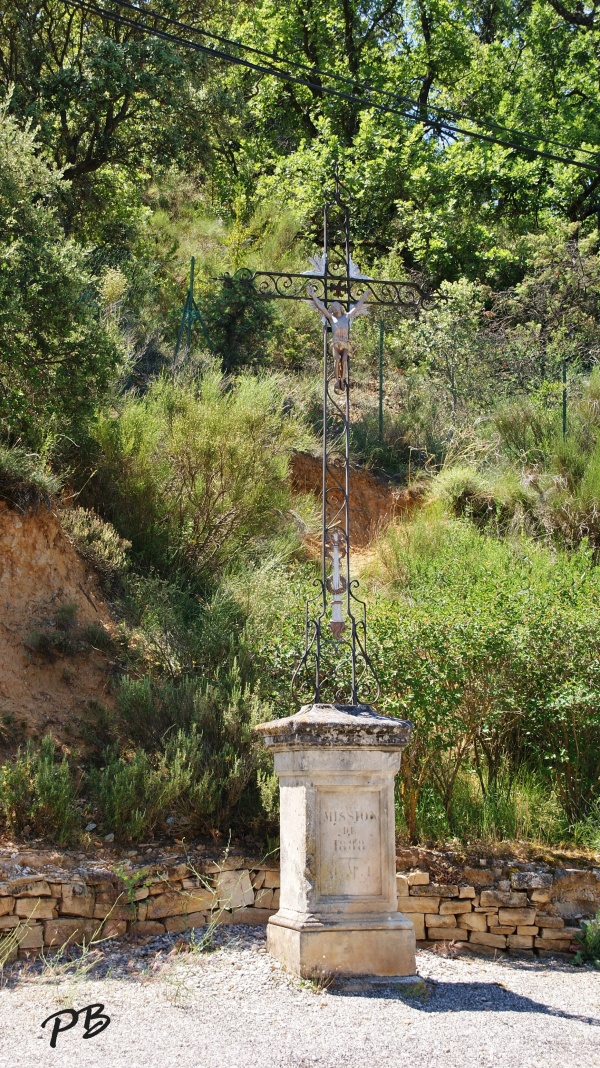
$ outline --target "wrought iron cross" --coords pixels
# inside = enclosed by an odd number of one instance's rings
[[[355,595],[359,583],[350,576],[350,369],[352,346],[349,337],[351,321],[371,305],[391,307],[411,318],[433,303],[434,297],[413,281],[376,280],[362,274],[351,257],[350,211],[342,199],[337,178],[333,196],[324,205],[323,254],[311,256],[311,268],[302,274],[242,269],[222,280],[248,284],[266,297],[309,302],[320,312],[323,323],[323,453],[321,575],[317,583],[320,591],[306,603],[305,650],[293,675],[293,687],[299,690],[302,676],[314,679],[311,695],[315,703],[325,701],[354,706],[359,704],[359,688],[367,675],[371,678],[376,699],[379,687],[367,650],[365,603]],[[341,452],[343,463],[336,462]]]

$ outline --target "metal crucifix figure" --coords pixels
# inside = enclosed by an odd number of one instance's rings
[[[346,311],[341,303],[334,301],[328,309],[316,295],[312,286],[307,291],[313,304],[325,320],[329,322],[332,336],[331,341],[331,348],[334,360],[334,392],[343,393],[349,384],[349,365],[351,350],[349,334],[351,322],[359,315],[368,313],[369,309],[366,305],[368,300],[368,292],[363,293],[359,300]]]
[[[371,306],[390,307],[413,318],[435,298],[414,281],[375,280],[361,273],[351,256],[349,209],[342,199],[337,179],[334,194],[324,207],[324,253],[311,256],[311,269],[299,274],[241,269],[229,281],[249,284],[266,297],[305,301],[320,313],[323,325],[323,454],[321,572],[317,594],[306,603],[305,650],[294,673],[293,688],[303,691],[302,678],[310,686],[313,701],[357,705],[368,675],[372,684],[362,700],[375,698],[379,687],[366,649],[366,604],[355,595],[358,583],[350,574],[350,395],[352,347],[349,328],[357,316],[368,313]]]

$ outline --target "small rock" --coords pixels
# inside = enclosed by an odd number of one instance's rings
[[[90,832],[96,829],[98,827],[97,826],[94,822],[90,822],[85,828],[85,832]]]
[[[110,842],[114,841],[115,836],[114,833],[109,833],[104,837],[104,841],[106,842]]]

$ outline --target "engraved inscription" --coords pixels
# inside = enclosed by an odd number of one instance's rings
[[[357,790],[354,795],[336,791],[320,791],[320,821],[319,886],[320,893],[325,896],[376,896],[382,893],[379,791]]]

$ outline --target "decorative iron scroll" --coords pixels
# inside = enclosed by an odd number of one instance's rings
[[[377,280],[335,273],[329,267],[326,274],[308,273],[300,274],[251,270],[247,268],[241,268],[232,275],[225,275],[219,280],[250,284],[259,293],[265,296],[289,300],[309,300],[308,288],[312,287],[319,298],[323,300],[326,294],[331,299],[336,299],[345,305],[357,302],[363,294],[367,292],[369,305],[396,308],[406,314],[415,314],[432,306],[435,300],[434,296],[416,283],[409,281]]]

